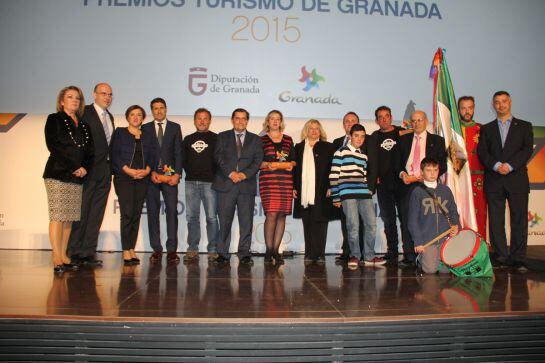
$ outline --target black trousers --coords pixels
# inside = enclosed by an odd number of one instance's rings
[[[73,223],[67,251],[69,256],[81,258],[90,257],[95,255],[98,243],[99,232],[101,227],[111,186],[111,175],[106,172],[99,180],[85,180],[83,187],[81,214],[81,220]]]
[[[307,257],[314,260],[320,257],[325,257],[325,250],[326,246],[328,225],[329,221],[322,221],[317,219],[314,215],[314,206],[309,205],[308,208],[302,208],[301,213],[303,225],[305,245],[305,257]]]
[[[239,188],[235,188],[229,192],[217,192],[218,209],[218,213],[220,229],[220,236],[218,246],[218,253],[224,257],[228,257],[230,247],[231,231],[235,210],[237,211],[239,226],[239,235],[238,253],[239,257],[243,257],[250,256],[251,238],[252,237],[255,195],[251,194],[240,193]]]
[[[163,249],[160,238],[160,218],[161,206],[160,193],[162,193],[165,206],[167,233],[166,249],[169,253],[177,251],[178,243],[178,212],[177,208],[178,202],[178,186],[171,186],[164,183],[159,184],[149,183],[146,198],[146,205],[150,245],[154,251],[162,253]]]
[[[416,259],[416,254],[414,250],[414,241],[413,241],[408,228],[408,216],[410,195],[413,189],[414,189],[414,185],[402,187],[400,194],[401,202],[401,211],[400,215],[402,238],[403,250],[404,258],[410,261],[414,262]]]
[[[387,253],[390,255],[398,255],[399,242],[397,223],[397,217],[400,216],[400,223],[401,221],[402,195],[399,189],[392,190],[389,188],[384,188],[379,185],[377,188],[377,198],[380,210],[380,216],[384,225],[384,230],[387,241]]]
[[[523,262],[526,257],[528,230],[528,209],[529,193],[510,193],[505,190],[503,192],[493,193],[486,193],[488,204],[490,241],[495,253],[495,258],[502,263],[513,262]],[[508,252],[505,228],[505,216],[506,202],[509,203],[511,235],[510,247]]]
[[[114,178],[114,187],[118,198],[120,209],[120,229],[122,249],[125,250],[134,249],[137,240],[142,210],[148,186],[148,178],[137,180],[132,179],[127,176],[116,176]]]

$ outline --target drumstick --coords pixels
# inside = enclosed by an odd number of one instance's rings
[[[451,233],[452,229],[449,229],[447,230],[433,239],[428,242],[424,245],[423,246],[424,249],[432,245],[439,240],[444,237]]]

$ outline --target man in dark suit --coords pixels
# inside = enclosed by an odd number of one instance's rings
[[[160,216],[161,206],[160,195],[162,192],[166,213],[167,235],[166,247],[167,253],[167,262],[178,263],[180,259],[176,252],[178,245],[178,212],[177,208],[178,200],[178,185],[182,172],[182,136],[180,124],[167,120],[166,116],[167,110],[166,101],[161,98],[156,98],[151,101],[150,106],[154,121],[142,125],[142,131],[152,133],[157,146],[159,163],[156,169],[151,172],[151,182],[148,187],[146,198],[146,204],[150,244],[153,250],[150,261],[156,263],[161,261],[163,249],[160,237]]]
[[[94,144],[94,157],[93,164],[84,181],[83,188],[81,215],[80,221],[73,224],[68,246],[68,253],[71,257],[73,263],[89,265],[101,265],[103,261],[96,259],[96,252],[99,233],[104,215],[111,184],[111,169],[109,157],[109,145],[111,137],[115,128],[113,115],[108,110],[113,98],[112,88],[106,83],[100,83],[95,86],[93,91],[94,103],[85,107],[82,121],[89,126]]]
[[[214,156],[217,165],[217,169],[212,187],[217,193],[220,234],[218,246],[218,256],[214,262],[221,264],[229,263],[230,233],[235,211],[237,209],[240,236],[238,247],[238,255],[242,264],[249,265],[253,263],[250,255],[251,237],[253,226],[253,215],[256,191],[257,191],[256,176],[263,158],[263,148],[261,140],[257,135],[247,131],[247,127],[249,119],[249,113],[244,109],[238,108],[233,111],[231,119],[234,129],[218,133]]]
[[[402,135],[399,139],[399,149],[395,156],[396,160],[393,165],[396,167],[396,173],[402,181],[399,185],[401,193],[402,204],[401,209],[401,223],[404,259],[399,263],[403,266],[413,266],[415,262],[416,256],[414,249],[414,244],[407,227],[409,205],[408,207],[409,196],[416,183],[422,182],[420,163],[426,157],[431,157],[439,162],[439,176],[447,171],[447,155],[444,138],[438,135],[432,134],[427,131],[428,121],[427,114],[419,109],[412,114],[410,119],[414,132]]]
[[[374,137],[367,135],[365,139],[364,143],[361,147],[362,152],[368,156],[368,176],[367,180],[373,193],[376,185],[377,165],[377,151],[375,147],[368,146],[373,144]],[[345,132],[345,135],[333,140],[333,145],[336,151],[337,150],[350,143],[350,130],[354,124],[359,124],[360,122],[359,116],[354,111],[348,111],[343,118],[343,128]],[[346,217],[341,208],[340,214],[342,237],[343,237],[341,254],[335,258],[340,261],[348,261],[349,255],[349,250],[346,225]],[[364,241],[364,223],[360,220],[360,229],[359,241],[360,251],[363,251]]]
[[[484,188],[488,203],[490,238],[495,257],[493,262],[496,266],[510,265],[518,269],[525,269],[524,262],[526,255],[528,227],[528,221],[529,181],[527,169],[527,164],[533,152],[533,132],[531,123],[513,117],[511,113],[511,99],[509,93],[502,91],[497,91],[492,98],[493,106],[497,114],[497,119],[481,127],[479,141],[477,149],[478,155],[485,168]],[[510,248],[508,252],[505,228],[505,211],[506,199],[509,204],[511,236]]]

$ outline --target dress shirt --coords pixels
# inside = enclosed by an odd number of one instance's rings
[[[157,138],[158,137],[159,127],[158,123],[162,123],[163,137],[165,134],[166,126],[168,121],[167,121],[166,117],[165,119],[160,121],[156,120],[154,120],[154,124],[156,133]]]
[[[502,145],[502,149],[505,145],[506,137],[507,137],[512,120],[512,116],[510,116],[504,123],[499,119],[497,119]],[[501,164],[499,161],[494,164],[493,170],[497,172],[499,167]],[[513,167],[510,164],[506,163],[509,166],[510,172],[513,171]]]
[[[410,154],[405,167],[408,173],[412,175],[410,172],[414,157],[416,141],[416,136],[420,137],[419,145],[420,149],[420,161],[426,156],[425,151],[426,153],[427,130],[418,135],[414,134]]]

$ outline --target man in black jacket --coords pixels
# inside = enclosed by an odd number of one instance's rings
[[[485,168],[485,175],[484,188],[488,202],[490,240],[495,253],[494,265],[510,265],[518,269],[524,269],[524,262],[526,255],[528,228],[529,179],[527,169],[527,164],[533,152],[533,132],[531,123],[513,117],[511,113],[511,96],[505,91],[497,91],[493,97],[493,106],[497,114],[496,119],[481,127],[479,142],[477,150],[479,158]],[[505,230],[505,212],[506,200],[509,204],[511,236],[510,247],[508,252]]]
[[[101,265],[102,261],[96,258],[96,252],[99,233],[104,215],[111,184],[111,169],[109,157],[109,145],[111,137],[115,128],[113,115],[107,110],[111,104],[113,95],[111,86],[106,83],[100,83],[95,86],[93,91],[94,103],[85,107],[82,121],[88,125],[91,132],[94,145],[94,159],[93,164],[84,182],[82,199],[81,220],[73,224],[68,247],[68,253],[71,257],[73,263],[91,265]]]

